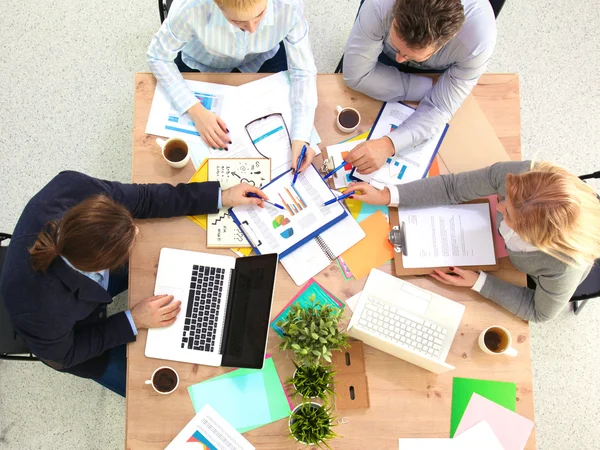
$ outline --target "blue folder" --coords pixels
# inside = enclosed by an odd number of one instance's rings
[[[316,237],[321,233],[334,225],[346,217],[348,213],[344,207],[343,212],[337,217],[336,217],[312,233],[303,238],[295,244],[278,253],[280,259],[286,256],[298,248]],[[254,245],[253,241],[247,234],[238,218],[233,211],[233,208],[229,208],[228,212],[234,222],[240,229],[249,243],[250,243],[255,253],[261,255],[260,247],[261,243],[259,240],[258,245]],[[266,185],[262,186],[262,190],[291,171],[291,169],[283,173]],[[328,183],[320,177],[322,182],[330,189]],[[334,193],[331,191],[331,199],[336,198]],[[247,224],[251,228],[252,228],[252,224]]]

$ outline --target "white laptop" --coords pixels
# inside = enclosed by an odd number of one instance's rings
[[[376,269],[372,269],[348,327],[348,334],[373,347],[435,373],[439,374],[455,369],[445,361],[463,315],[465,307],[461,304],[426,290]]]
[[[277,254],[270,254],[240,258],[166,248],[162,248],[160,255],[154,294],[169,294],[182,301],[181,310],[175,322],[167,327],[148,330],[145,353],[147,357],[207,365],[252,368],[262,368],[264,362],[278,259]]]

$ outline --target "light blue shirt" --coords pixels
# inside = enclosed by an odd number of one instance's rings
[[[280,41],[285,45],[291,85],[291,99],[293,115],[291,130],[291,140],[310,141],[317,102],[316,69],[308,35],[308,24],[303,14],[303,4],[301,0],[268,0],[266,12],[255,33],[248,33],[229,23],[217,5],[211,0],[174,0],[167,18],[153,38],[147,52],[149,66],[157,79],[167,91],[180,115],[200,101],[187,86],[174,61],[180,50],[184,64],[203,72],[228,72],[237,67],[242,72],[257,72],[264,62],[272,58],[278,52]]]
[[[71,268],[76,271],[99,284],[103,289],[108,290],[109,280],[109,270],[107,269],[103,270],[99,272],[85,272],[78,269],[73,266],[66,258],[61,255],[62,260]],[[130,310],[126,310],[125,313],[130,323],[134,335],[138,335],[138,332],[132,317]]]

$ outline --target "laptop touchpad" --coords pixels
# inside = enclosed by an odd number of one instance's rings
[[[408,283],[403,283],[401,296],[400,294],[401,306],[406,310],[422,316],[425,315],[431,299],[431,294]]]

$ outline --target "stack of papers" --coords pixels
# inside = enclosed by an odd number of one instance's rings
[[[399,450],[504,450],[491,428],[484,420],[454,439],[420,438],[399,438]]]
[[[205,405],[209,405],[238,431],[242,433],[265,425],[289,416],[291,412],[291,405],[279,377],[272,358],[269,356],[265,361],[263,369],[238,369],[188,387],[188,391],[195,411],[199,412]]]

